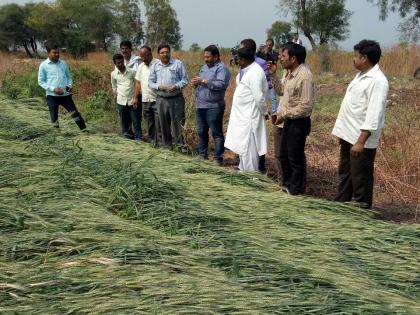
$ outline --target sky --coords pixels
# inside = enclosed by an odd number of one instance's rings
[[[183,48],[188,49],[192,43],[197,43],[202,47],[212,44],[216,44],[222,47],[232,47],[245,38],[253,38],[259,46],[266,40],[266,30],[277,20],[287,20],[276,7],[278,0],[171,0],[173,6],[177,13],[183,39]],[[350,51],[354,45],[362,39],[373,39],[378,41],[382,47],[389,47],[398,43],[399,35],[396,29],[402,19],[396,14],[390,14],[386,21],[380,21],[378,8],[364,0],[346,0],[346,8],[353,12],[350,22],[350,33],[347,39],[338,43],[339,47]],[[14,1],[0,0],[0,4],[12,3],[41,2],[38,0],[18,0]],[[303,35],[301,35],[304,45],[310,47],[309,43]]]

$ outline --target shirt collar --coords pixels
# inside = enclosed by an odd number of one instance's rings
[[[51,63],[56,64],[60,63],[60,59],[57,59],[59,60],[55,63],[51,60],[48,58],[47,59],[48,63],[51,64]]]
[[[164,66],[168,66],[174,63],[175,62],[174,59],[171,58],[167,64],[163,64],[160,59],[158,59],[158,63],[163,66],[166,67]]]
[[[115,66],[115,70],[117,74],[125,75],[128,71],[129,68],[127,66],[126,68],[124,73],[123,73],[116,67]]]
[[[363,74],[361,74],[361,71],[358,75],[358,78],[368,77],[372,77],[375,76],[376,72],[380,71],[379,70],[379,65],[377,64],[374,66],[373,66],[370,70]]]
[[[221,62],[220,60],[216,60],[214,63],[210,64],[211,65],[206,64],[208,68],[211,68],[217,65]]]
[[[293,70],[290,74],[291,77],[296,77],[299,72],[304,68],[304,64],[302,64],[304,63],[300,64],[297,68]]]

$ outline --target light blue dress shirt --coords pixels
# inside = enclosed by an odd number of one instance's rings
[[[60,59],[55,63],[50,60],[51,59],[47,59],[41,63],[39,67],[38,78],[38,84],[46,91],[46,95],[55,96],[66,96],[71,94],[66,91],[66,86],[72,85],[73,83],[72,77],[69,71],[69,69],[66,63]],[[56,94],[52,91],[57,87],[61,89],[65,92],[61,95]]]
[[[160,60],[154,63],[150,66],[149,85],[150,88],[157,91],[157,95],[165,97],[169,97],[174,96],[181,93],[181,91],[188,83],[188,75],[185,68],[183,64],[180,60],[175,59],[171,59],[165,66]],[[162,91],[157,89],[162,85],[168,87],[175,85],[177,88],[176,92]]]

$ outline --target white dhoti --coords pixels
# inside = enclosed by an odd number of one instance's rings
[[[255,140],[255,135],[251,132],[249,141],[248,148],[245,154],[239,155],[240,159],[239,166],[239,170],[243,172],[248,171],[258,171],[259,163],[259,158],[258,149]]]
[[[258,171],[259,156],[266,154],[268,145],[266,123],[264,117],[266,107],[265,98],[268,88],[268,84],[264,72],[260,66],[255,62],[243,70],[244,73],[241,81],[239,73],[236,78],[237,84],[233,97],[232,105],[229,122],[226,135],[225,147],[239,155],[240,158],[239,171]]]

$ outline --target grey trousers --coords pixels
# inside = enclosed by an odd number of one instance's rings
[[[147,130],[149,139],[149,141],[153,142],[156,146],[160,141],[161,143],[161,138],[159,124],[159,119],[156,106],[156,102],[142,102],[143,108],[143,116],[146,123]]]
[[[184,125],[185,121],[185,100],[182,94],[178,95],[173,97],[162,97],[158,95],[156,100],[156,104],[162,138],[163,145],[168,148],[172,147],[173,142],[178,145],[184,147],[184,141],[182,133],[182,129]]]

